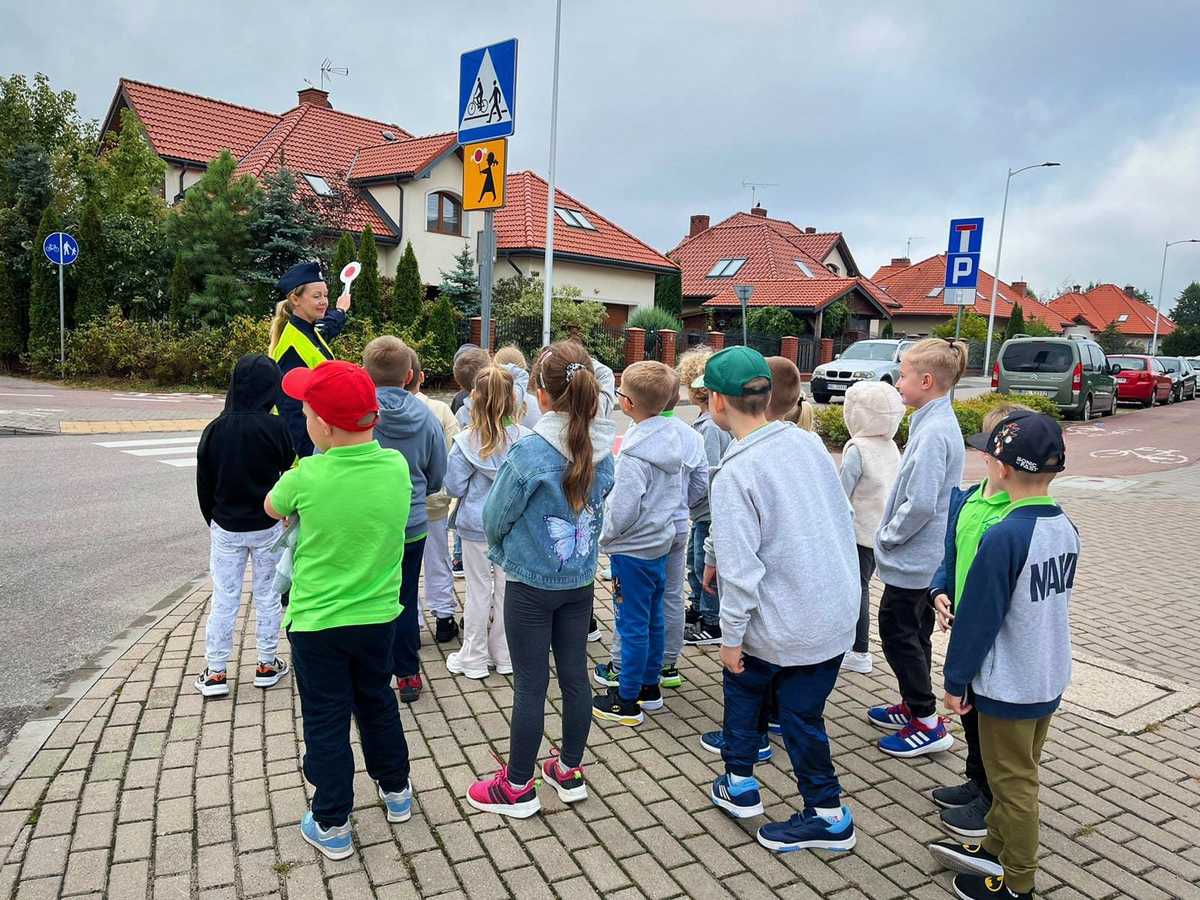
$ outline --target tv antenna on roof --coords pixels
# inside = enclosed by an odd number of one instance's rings
[[[332,60],[328,57],[323,59],[320,67],[321,79],[321,89],[325,91],[327,82],[331,80],[332,75],[337,75],[345,77],[349,76],[350,72],[349,67],[336,67],[332,65]]]
[[[757,189],[761,187],[765,187],[780,186],[776,183],[752,182],[744,178],[741,184],[742,188],[750,188],[752,192],[752,196],[751,209],[757,204]]]
[[[908,236],[906,240],[906,245],[905,258],[911,258],[911,245],[914,240],[923,240],[924,236]]]

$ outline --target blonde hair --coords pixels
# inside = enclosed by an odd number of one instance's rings
[[[515,408],[514,383],[512,375],[504,368],[489,366],[478,373],[474,385],[470,410],[470,426],[478,433],[480,445],[479,456],[484,459],[505,448],[508,441],[506,426],[512,419]]]
[[[270,336],[268,354],[272,356],[285,327],[294,311],[294,300],[302,295],[307,285],[300,285],[287,294],[284,300],[279,301],[276,305],[275,312],[270,325]]]
[[[676,369],[682,383],[688,391],[691,402],[697,405],[708,404],[708,391],[703,388],[692,388],[693,382],[703,374],[705,363],[714,351],[706,345],[700,345],[687,351],[679,358]]]
[[[645,360],[634,363],[623,371],[620,384],[621,391],[630,398],[639,411],[654,415],[661,413],[667,407],[672,391],[677,391],[676,373],[663,363],[649,360]]]
[[[804,430],[811,432],[815,431],[813,406],[811,401],[806,398],[802,390],[798,398],[798,404],[782,418],[792,423]]]
[[[1006,418],[1016,412],[1021,411],[1035,412],[1032,408],[1024,404],[1004,402],[997,405],[987,412],[982,420],[981,427],[982,433],[989,434]]]
[[[413,356],[412,351],[397,337],[390,335],[384,335],[374,339],[367,344],[363,353],[363,366],[377,386],[406,387],[413,370],[412,362]]]
[[[968,358],[968,344],[962,340],[931,337],[919,341],[904,352],[903,356],[920,374],[929,373],[941,388],[948,390],[958,383],[966,369]]]
[[[493,362],[498,365],[504,365],[508,364],[515,365],[521,369],[527,370],[528,366],[525,357],[519,348],[515,345],[510,344],[499,349],[494,353]]]
[[[557,341],[540,353],[534,365],[536,382],[551,397],[551,410],[568,416],[567,445],[570,455],[569,465],[563,476],[562,486],[567,503],[577,513],[583,509],[591,491],[595,475],[595,465],[590,429],[591,424],[598,414],[600,389],[594,373],[592,360],[581,344],[574,340]]]
[[[766,359],[771,375],[771,394],[766,410],[767,419],[773,421],[783,419],[794,410],[801,394],[801,379],[797,366],[787,358],[779,356],[773,356]]]

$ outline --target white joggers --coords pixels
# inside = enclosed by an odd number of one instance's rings
[[[424,585],[424,609],[439,618],[451,618],[455,615],[456,605],[454,596],[453,577],[448,539],[448,517],[429,520],[427,524],[428,531],[424,549],[423,563]]]
[[[213,584],[212,599],[206,629],[206,659],[209,670],[224,671],[232,653],[233,631],[241,600],[242,587],[247,560],[252,562],[252,593],[257,622],[256,627],[258,662],[272,662],[276,659],[282,610],[279,593],[272,590],[272,581],[282,550],[271,549],[282,533],[282,524],[278,523],[269,529],[249,532],[230,532],[223,529],[215,521],[210,525],[211,541],[210,570]]]
[[[502,673],[511,672],[511,661],[505,633],[504,614],[505,575],[501,567],[492,564],[488,557],[488,546],[484,542],[463,540],[463,563],[466,579],[466,599],[464,604],[462,646],[456,655],[458,668],[464,671],[486,671],[489,663]]]

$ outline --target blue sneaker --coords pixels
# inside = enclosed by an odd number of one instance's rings
[[[939,717],[935,727],[926,727],[915,717],[897,733],[881,738],[878,742],[879,749],[893,757],[908,758],[946,750],[954,745],[954,738],[946,729],[945,720]]]
[[[343,860],[354,854],[351,825],[348,819],[345,824],[325,830],[318,825],[310,811],[307,811],[299,826],[302,838],[330,860]]]
[[[391,823],[400,823],[408,821],[412,814],[412,797],[411,780],[401,792],[386,792],[377,785],[378,795],[384,802],[387,812],[387,820]]]
[[[782,735],[783,731],[781,724],[777,722],[768,722],[768,732],[771,734]]]
[[[716,778],[710,790],[710,797],[715,804],[735,818],[746,818],[763,814],[764,810],[757,780],[752,777],[736,785],[731,784],[730,775],[726,773]]]
[[[599,685],[610,687],[619,687],[619,670],[617,666],[611,663],[599,663],[595,666],[594,673],[594,679]]]
[[[818,849],[848,851],[856,845],[856,836],[852,816],[848,807],[842,806],[842,818],[835,824],[820,816],[811,808],[807,808],[802,812],[794,814],[785,822],[769,823],[760,827],[757,833],[757,839],[760,844],[770,850],[781,853],[804,849]]]
[[[887,730],[897,731],[905,727],[913,717],[906,703],[902,703],[889,706],[881,706],[869,708],[866,715],[868,721],[877,727]]]
[[[700,742],[703,747],[712,752],[719,754],[723,751],[725,745],[723,731],[712,731],[702,735]],[[773,757],[773,748],[766,734],[762,737],[762,744],[758,751],[758,762],[765,763]]]

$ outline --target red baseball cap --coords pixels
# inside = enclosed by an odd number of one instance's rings
[[[309,404],[319,417],[330,425],[346,431],[360,432],[372,429],[378,418],[378,406],[375,383],[364,369],[350,362],[336,360],[325,362],[312,369],[299,367],[288,372],[283,378],[282,388],[288,396]]]

